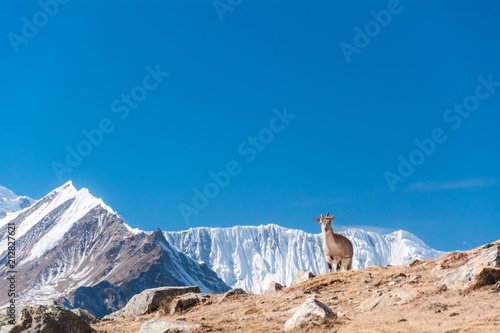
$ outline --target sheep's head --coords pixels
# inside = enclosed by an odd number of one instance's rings
[[[322,215],[322,213],[320,218],[315,218],[316,221],[321,224],[322,231],[332,230],[331,225],[331,224],[335,217],[335,215],[329,216],[329,211],[328,214],[325,216]]]

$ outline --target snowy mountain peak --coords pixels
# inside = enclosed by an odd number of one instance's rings
[[[163,286],[176,286],[199,285],[203,292],[223,292],[229,290],[228,286],[207,266],[179,252],[168,244],[160,228],[151,234],[132,228],[117,214],[100,199],[96,198],[85,188],[78,190],[69,182],[49,193],[30,207],[18,212],[8,214],[0,218],[0,242],[7,242],[7,223],[12,222],[16,227],[16,258],[20,284],[16,290],[20,302],[34,302],[54,298],[69,307],[82,307],[101,317],[119,309],[134,295],[148,289]],[[7,249],[0,249],[0,289],[7,289],[8,280]],[[6,295],[0,295],[0,307],[8,302]]]
[[[18,196],[8,188],[0,186],[0,216],[5,215],[8,213],[12,213],[26,208],[32,205],[36,201],[26,196]]]

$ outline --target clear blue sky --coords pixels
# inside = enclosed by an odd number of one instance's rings
[[[247,1],[219,2],[219,14],[211,1],[70,1],[65,4],[46,6],[47,15],[37,2],[6,0],[1,3],[0,20],[0,111],[1,127],[0,184],[19,194],[38,198],[71,179],[77,188],[85,187],[121,214],[131,226],[146,229],[180,230],[198,226],[223,227],[272,223],[317,233],[321,230],[313,218],[329,211],[337,215],[336,225],[369,227],[382,230],[406,229],[440,250],[468,249],[500,238],[500,87],[494,85],[500,82],[500,2],[494,1],[401,1],[399,6],[392,1]],[[186,220],[178,207],[183,204],[193,207],[194,188],[202,189],[212,181],[208,173],[225,170],[229,161],[237,161],[239,171],[209,204]],[[83,130],[91,131],[101,125],[108,131],[72,171],[56,175],[54,163],[66,164],[67,149],[89,148]],[[429,139],[437,128],[436,149],[417,154],[415,140]],[[401,154],[407,161],[412,153],[413,161],[421,164],[412,172],[398,174]],[[273,109],[297,116],[286,125],[274,120]],[[452,106],[465,103],[475,112],[459,114]],[[396,177],[392,189],[386,178],[388,170]],[[252,144],[248,136],[262,137]],[[492,81],[486,87],[479,78]],[[160,71],[155,80],[149,72]],[[268,130],[271,121],[277,133]]]

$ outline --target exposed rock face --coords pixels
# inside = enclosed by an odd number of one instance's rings
[[[272,281],[270,287],[269,292],[273,292],[281,290],[285,287],[284,286],[274,281]]]
[[[486,285],[493,284],[500,280],[500,246],[496,245],[482,250],[481,254],[475,258],[471,259],[465,264],[443,276],[441,283],[451,289],[472,289]]]
[[[301,306],[297,310],[292,318],[288,320],[285,324],[284,329],[287,332],[296,330],[307,324],[312,324],[319,325],[324,324],[326,320],[331,319],[335,319],[336,315],[329,307],[322,303],[318,301],[315,297],[311,297]]]
[[[174,299],[171,304],[170,309],[170,315],[174,315],[176,313],[181,313],[184,311],[201,303],[202,304],[211,298],[211,295],[203,293],[188,293],[188,294],[180,296]]]
[[[140,333],[165,333],[170,332],[174,333],[190,330],[194,330],[201,327],[201,325],[197,324],[188,323],[183,321],[179,321],[166,319],[153,319],[143,324],[139,332]]]
[[[70,182],[45,196],[27,209],[7,215],[0,219],[0,243],[6,243],[8,223],[13,222],[18,230],[16,237],[18,270],[16,291],[20,302],[39,302],[46,299],[56,299],[69,308],[83,308],[100,317],[120,309],[134,295],[147,289],[168,286],[180,286],[199,285],[203,292],[221,293],[230,289],[209,267],[190,258],[170,246],[159,229],[151,234],[130,228],[121,217],[101,200],[94,197],[86,189],[76,190]],[[8,290],[7,271],[7,253],[6,248],[0,248],[0,290]],[[9,300],[6,293],[0,293],[0,306],[6,304]]]
[[[117,311],[125,306],[128,300],[127,295],[119,288],[115,287],[107,281],[104,281],[92,287],[80,287],[66,297],[62,299],[64,305],[70,308],[77,307],[91,310],[93,314],[101,318],[113,311]]]
[[[131,299],[124,308],[110,315],[110,317],[121,318],[119,317],[127,318],[125,317],[144,315],[159,310],[160,308],[167,309],[172,300],[177,296],[189,293],[200,293],[200,287],[196,286],[192,286],[190,287],[163,287],[145,290],[141,293],[134,296]]]
[[[316,276],[310,271],[305,272],[303,271],[298,271],[296,275],[295,274],[294,285],[297,284],[302,283],[308,280],[309,279],[313,278]]]
[[[77,315],[69,310],[61,306],[55,305],[48,306],[31,304],[25,304],[20,311],[20,317],[15,326],[10,329],[9,333],[16,333],[20,332],[27,333],[92,333],[96,331],[90,327],[90,325]]]

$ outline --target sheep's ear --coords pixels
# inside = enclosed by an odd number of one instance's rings
[[[319,224],[320,222],[320,218],[315,218],[315,219]]]
[[[332,221],[335,219],[335,215],[333,215],[330,217]]]

